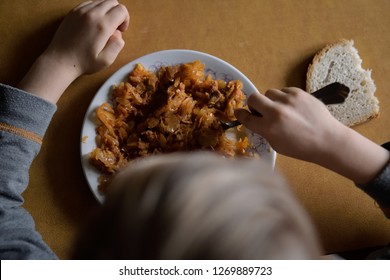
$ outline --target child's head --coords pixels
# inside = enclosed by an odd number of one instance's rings
[[[230,160],[211,153],[187,153],[156,156],[142,159],[121,171],[112,182],[111,190],[101,213],[77,249],[76,258],[133,259],[303,259],[319,257],[320,252],[316,234],[307,215],[299,205],[282,177],[273,171],[269,164],[259,160]]]

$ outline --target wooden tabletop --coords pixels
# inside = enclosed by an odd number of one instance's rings
[[[271,88],[290,86],[304,87],[307,67],[315,53],[321,48],[342,38],[353,39],[363,61],[363,67],[372,69],[372,75],[377,87],[376,95],[380,102],[380,117],[353,128],[380,145],[390,140],[389,119],[390,96],[388,92],[390,72],[390,33],[387,29],[390,25],[390,0],[221,0],[121,0],[129,9],[131,16],[130,28],[124,35],[126,46],[114,64],[108,69],[96,74],[79,78],[66,92],[58,103],[58,109],[48,130],[40,153],[34,162],[30,174],[30,185],[24,194],[25,206],[35,219],[37,229],[60,258],[69,259],[74,238],[82,228],[89,215],[99,206],[88,187],[81,168],[80,157],[80,134],[84,115],[91,100],[102,83],[124,64],[148,53],[168,49],[190,49],[212,54],[232,64],[247,76],[261,92]],[[385,244],[390,241],[390,222],[386,220],[373,201],[346,179],[315,165],[277,155],[276,166],[288,179],[299,200],[303,203],[316,225],[326,252],[336,252]],[[60,1],[46,0],[0,0],[0,83],[16,84],[39,54],[45,49],[63,16],[72,8],[78,4],[79,0]]]

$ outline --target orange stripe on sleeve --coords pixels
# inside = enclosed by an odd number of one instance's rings
[[[42,137],[34,133],[17,127],[3,123],[0,123],[0,131],[3,131],[14,134],[27,139],[35,142],[41,145],[43,140]]]

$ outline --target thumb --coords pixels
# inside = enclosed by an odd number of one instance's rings
[[[122,33],[118,30],[115,30],[108,40],[105,46],[100,53],[98,57],[101,62],[103,67],[106,67],[112,64],[115,60],[118,55],[123,48],[125,44],[125,43],[122,37]]]

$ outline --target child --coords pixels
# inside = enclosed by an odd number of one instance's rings
[[[148,158],[126,168],[116,177],[101,213],[80,240],[75,253],[75,258],[130,259],[168,258],[173,259],[181,258],[232,259],[243,258],[266,259],[317,258],[321,254],[316,234],[306,214],[295,200],[282,177],[261,162],[223,159],[214,154],[194,153],[190,154],[175,154]],[[22,207],[23,200],[21,195],[27,186],[29,169],[32,161],[38,152],[47,127],[56,109],[54,104],[73,80],[82,74],[95,72],[111,64],[124,45],[121,33],[127,29],[129,16],[126,8],[113,0],[84,2],[73,10],[62,23],[48,48],[37,60],[17,88],[0,85],[0,189],[0,259],[56,259],[55,255],[35,230],[33,219]],[[339,125],[326,111],[324,106],[299,90],[290,88],[283,91],[268,91],[266,97],[255,93],[249,100],[249,104],[263,114],[263,118],[257,118],[242,110],[237,111],[237,117],[250,128],[264,135],[278,152],[321,164],[359,183],[366,183],[371,180],[368,186],[388,194],[387,188],[379,189],[376,181],[387,180],[384,175],[388,174],[388,152],[352,131]],[[333,146],[322,141],[323,137],[338,145],[348,139],[352,146],[344,153],[360,152],[368,158],[363,162],[371,164],[356,165],[334,155]],[[383,207],[388,202],[378,201]],[[333,135],[330,127],[337,128]],[[287,134],[290,141],[283,142]]]

